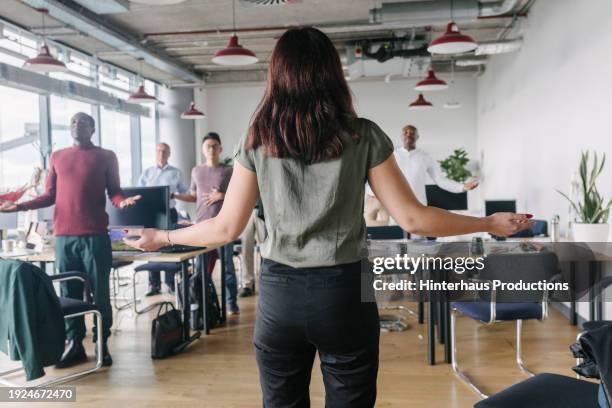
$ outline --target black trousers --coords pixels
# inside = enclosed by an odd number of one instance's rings
[[[315,352],[319,353],[326,395],[326,408],[347,408],[374,407],[376,398],[376,386],[379,352],[379,323],[377,305],[373,302],[362,302],[361,263],[315,268],[293,268],[265,259],[259,279],[260,289],[254,338],[254,344],[260,375],[264,406],[268,408],[281,408],[288,407],[301,408],[310,406],[309,387]]]

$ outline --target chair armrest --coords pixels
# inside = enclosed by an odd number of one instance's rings
[[[91,285],[89,279],[87,275],[81,272],[73,271],[68,271],[55,274],[50,276],[51,281],[58,282],[73,280],[77,280],[83,282],[84,294],[84,300],[89,303],[93,303],[91,293]]]
[[[493,282],[490,280],[472,277],[467,279],[476,283],[487,283],[491,286],[490,303],[490,319],[488,324],[493,324],[496,320],[496,290],[493,286]]]
[[[607,288],[612,285],[612,276],[608,276],[601,279],[597,284],[599,291],[603,291]]]

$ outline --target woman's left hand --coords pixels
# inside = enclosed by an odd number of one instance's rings
[[[143,229],[131,229],[126,231],[126,236],[123,240],[124,243],[130,246],[143,251],[154,251],[162,247],[167,245],[166,231],[149,228]]]

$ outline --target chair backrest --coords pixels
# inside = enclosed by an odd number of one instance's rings
[[[525,238],[541,236],[548,236],[548,222],[545,220],[532,220],[533,225],[530,229],[524,230],[512,236],[516,238]]]
[[[402,239],[406,238],[405,232],[398,226],[368,226],[367,229],[367,238],[375,240],[385,240]]]
[[[559,272],[558,259],[555,253],[547,251],[526,253],[491,254],[486,257],[484,261],[484,267],[478,276],[479,278],[492,281],[496,280],[506,283],[517,283],[521,282],[529,283],[533,283],[545,280],[548,281]],[[506,288],[498,288],[496,295],[496,302],[538,302],[543,300],[544,290],[513,290]],[[484,300],[490,301],[490,291],[479,291],[479,297]]]

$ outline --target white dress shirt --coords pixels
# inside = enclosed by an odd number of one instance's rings
[[[400,169],[407,180],[416,197],[422,204],[427,205],[426,192],[426,185],[431,184],[436,184],[441,188],[450,192],[457,193],[464,191],[464,184],[459,182],[453,181],[444,176],[439,165],[433,160],[431,156],[421,149],[416,149],[409,151],[403,147],[395,147],[394,154]],[[374,195],[368,184],[367,189],[367,194]]]
[[[427,205],[426,192],[426,184],[435,184],[439,187],[450,192],[459,193],[464,191],[464,184],[459,182],[453,181],[444,176],[438,163],[435,162],[431,156],[421,149],[416,149],[409,151],[403,147],[397,147],[394,152],[396,159],[401,170],[411,187],[417,199],[423,204]]]
[[[182,172],[177,168],[167,164],[163,168],[156,165],[145,169],[138,181],[138,186],[146,187],[161,186],[169,186],[170,193],[179,193],[183,194],[187,192],[188,188],[184,183],[182,177]],[[175,208],[175,201],[173,198],[170,202],[170,207]]]

